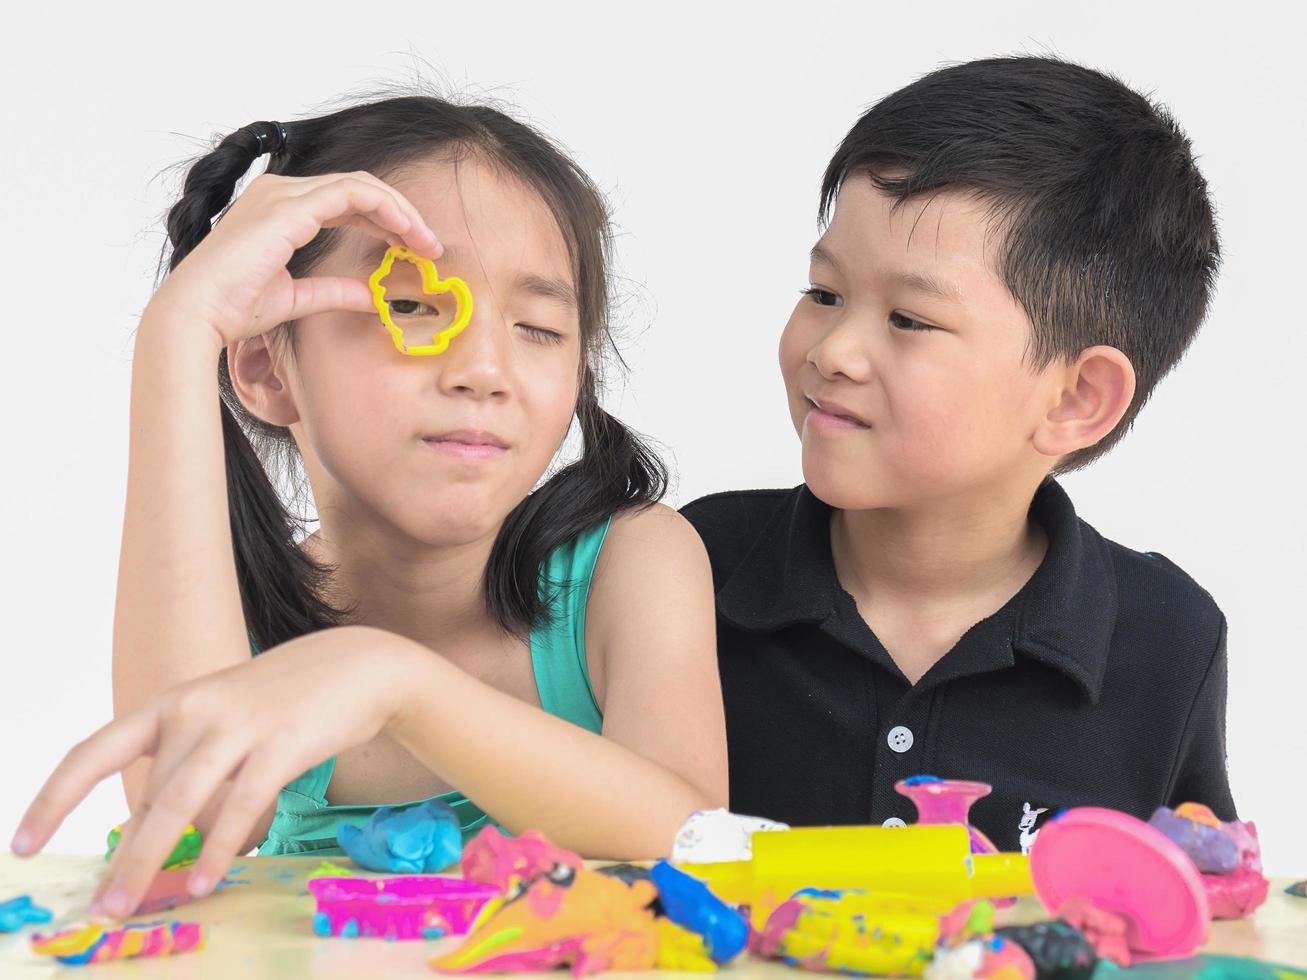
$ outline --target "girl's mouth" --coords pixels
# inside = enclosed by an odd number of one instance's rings
[[[443,455],[459,459],[476,461],[498,459],[507,453],[507,444],[493,433],[476,430],[460,430],[436,435],[423,437],[422,441],[430,448]]]

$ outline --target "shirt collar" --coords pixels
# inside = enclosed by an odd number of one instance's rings
[[[1029,513],[1048,533],[1048,551],[1036,572],[1011,601],[1016,610],[1011,639],[1012,651],[1056,669],[1075,681],[1093,703],[1100,696],[1118,605],[1115,572],[1106,540],[1077,517],[1070,498],[1056,481],[1049,480],[1036,493]],[[830,548],[830,508],[802,484],[791,492],[760,531],[750,551],[717,591],[718,612],[725,620],[750,632],[772,632],[799,623],[820,624],[831,618],[839,585]]]

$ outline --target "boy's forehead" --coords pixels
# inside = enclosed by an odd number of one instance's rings
[[[866,176],[850,177],[841,188],[830,223],[813,250],[813,262],[836,265],[848,276],[889,276],[925,292],[937,293],[942,298],[961,301],[969,290],[983,281],[1006,289],[997,273],[996,250],[998,234],[990,204],[966,189],[947,189],[916,196],[901,202],[877,188]]]

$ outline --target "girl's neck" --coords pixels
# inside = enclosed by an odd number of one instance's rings
[[[352,621],[397,633],[442,652],[462,640],[494,628],[486,607],[484,583],[485,568],[495,537],[494,533],[469,543],[444,546],[420,545],[351,521],[324,522],[321,529],[306,542],[310,555],[332,567],[330,597],[334,603],[353,609]]]
[[[933,500],[919,507],[832,512],[831,526],[832,551],[839,580],[856,597],[878,596],[882,600],[899,600],[917,603],[950,603],[1005,590],[1012,584],[1024,584],[1042,560],[1048,544],[1044,530],[1029,519],[1028,512],[1033,492],[1026,488],[1017,492],[997,492],[964,498]]]

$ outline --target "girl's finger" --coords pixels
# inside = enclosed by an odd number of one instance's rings
[[[308,190],[299,190],[300,195],[318,187],[329,185],[334,181],[355,181],[367,184],[390,196],[398,207],[411,220],[411,234],[406,237],[406,243],[421,254],[438,259],[443,250],[434,232],[427,224],[420,211],[399,191],[379,178],[365,171],[358,171],[347,174],[326,175],[321,183],[299,185]]]
[[[374,312],[372,294],[366,283],[349,277],[312,276],[292,281],[292,301],[287,320],[297,320],[303,317],[331,310],[343,310],[362,313]]]
[[[349,227],[357,229],[372,238],[383,240],[390,246],[406,245],[402,237],[385,229],[365,215],[351,214],[329,221],[324,227],[341,228]]]
[[[319,227],[327,227],[328,223],[353,214],[366,216],[387,232],[400,236],[404,243],[420,254],[436,258],[443,252],[440,244],[415,209],[400,200],[394,192],[383,185],[352,177],[343,177],[337,181],[307,192],[297,199],[309,212]]]
[[[158,709],[146,708],[112,721],[68,752],[28,807],[13,838],[12,851],[23,856],[34,854],[44,847],[71,810],[104,778],[125,768],[131,763],[154,750],[158,732]]]
[[[192,824],[197,815],[226,779],[240,764],[247,750],[246,738],[214,736],[198,745],[187,760],[176,769],[171,779],[164,783],[144,814],[139,815],[139,828],[130,841],[121,845],[122,858],[112,880],[104,891],[101,905],[104,913],[116,917],[126,917],[134,911],[188,824]]]
[[[259,750],[246,758],[217,815],[208,830],[201,853],[188,880],[188,891],[197,897],[207,894],[220,882],[231,863],[241,851],[252,829],[285,784],[306,767],[288,766],[284,751]]]

